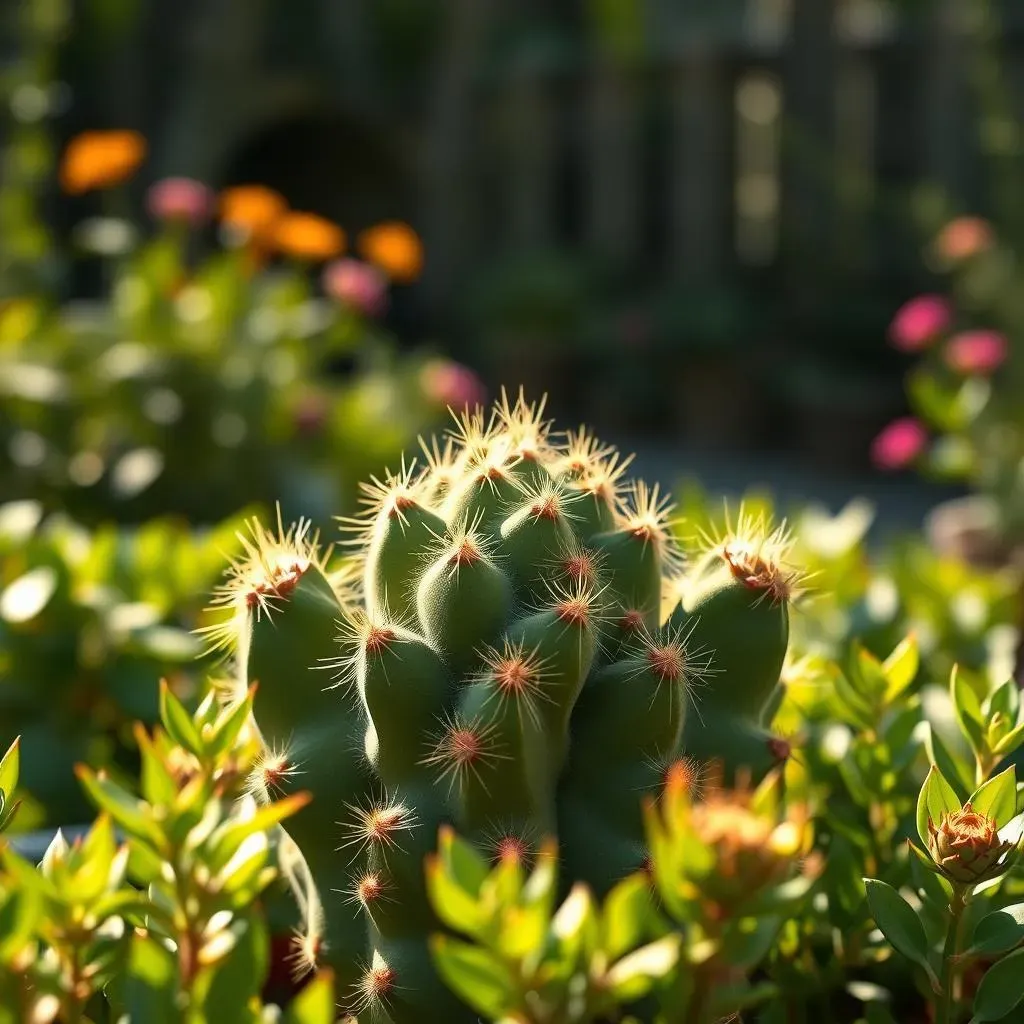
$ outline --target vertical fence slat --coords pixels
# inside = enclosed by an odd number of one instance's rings
[[[554,209],[553,199],[556,177],[556,152],[554,144],[554,113],[545,83],[544,67],[533,62],[523,62],[515,68],[508,85],[504,147],[506,170],[508,244],[514,248],[544,247],[552,241]]]
[[[731,245],[733,186],[729,139],[733,123],[733,98],[729,73],[721,54],[716,52],[709,38],[688,46],[671,72],[673,96],[672,181],[672,241],[674,270],[679,279],[704,284],[718,281],[725,270]]]
[[[834,133],[836,46],[834,33],[836,0],[792,0],[790,40],[783,61],[784,89],[784,121],[782,203],[782,249],[786,261],[785,274],[794,303],[810,298],[808,271],[816,269],[827,273],[832,260],[833,248],[831,209],[834,167]]]
[[[586,92],[587,114],[587,154],[585,171],[587,187],[586,236],[590,248],[609,263],[626,264],[637,254],[640,220],[639,158],[640,148],[636,88],[627,68],[609,58],[597,58],[589,71]]]

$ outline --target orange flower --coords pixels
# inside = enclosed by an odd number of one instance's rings
[[[302,212],[289,212],[278,221],[274,228],[273,239],[276,248],[283,254],[302,259],[320,261],[331,259],[341,254],[345,248],[346,240],[344,230],[328,220],[315,214]]]
[[[251,236],[257,236],[265,233],[282,217],[286,214],[288,207],[285,198],[272,189],[258,185],[242,185],[229,188],[222,192],[219,201],[219,212],[222,223],[230,227],[242,230]]]
[[[414,281],[421,275],[424,259],[423,246],[416,232],[409,225],[396,221],[391,221],[378,224],[362,232],[359,238],[359,251],[364,258],[386,272],[393,281],[407,283]]]
[[[129,179],[144,160],[147,152],[147,143],[139,133],[128,130],[87,131],[74,137],[65,149],[59,171],[61,187],[67,194],[80,194],[93,190],[112,187]]]

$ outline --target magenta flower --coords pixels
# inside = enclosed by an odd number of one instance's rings
[[[420,374],[420,385],[425,396],[431,401],[439,405],[457,409],[483,404],[486,399],[486,390],[482,382],[475,372],[465,366],[450,360],[437,358],[430,360],[422,367]]]
[[[871,452],[872,462],[879,468],[885,470],[898,470],[911,464],[924,450],[928,441],[928,433],[920,421],[912,417],[905,417],[894,421],[884,428],[872,443]]]
[[[215,202],[214,192],[207,186],[196,180],[183,177],[169,177],[154,183],[149,189],[147,195],[147,206],[152,217],[158,221],[169,222],[181,222],[198,228],[211,216]]]
[[[322,282],[325,292],[340,303],[368,317],[379,316],[385,309],[387,298],[387,277],[375,267],[351,258],[334,260],[324,269]]]
[[[949,328],[952,322],[952,310],[947,300],[942,295],[921,295],[909,301],[898,310],[890,325],[889,336],[893,345],[902,351],[913,352],[919,351],[927,347]]]
[[[946,346],[944,354],[947,363],[955,372],[966,375],[976,374],[983,375],[992,373],[1006,360],[1008,353],[1008,345],[1006,337],[998,331],[980,329],[963,332],[950,339]]]

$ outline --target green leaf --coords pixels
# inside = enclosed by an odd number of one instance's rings
[[[637,946],[644,934],[654,912],[654,902],[649,880],[642,875],[636,874],[628,877],[615,885],[605,899],[602,911],[601,930],[602,935],[601,946],[609,960],[613,961]]]
[[[979,920],[976,926],[969,946],[964,954],[981,957],[997,956],[1009,951],[1024,941],[1024,904],[1015,904],[990,913]]]
[[[604,980],[607,990],[618,1004],[627,1004],[641,998],[649,992],[655,981],[663,978],[676,968],[679,958],[681,935],[671,934],[638,949],[619,960],[608,971]]]
[[[974,1021],[981,1022],[1000,1021],[1024,1000],[1024,948],[1010,954],[990,967],[983,976],[976,992],[973,1007]]]
[[[452,827],[444,826],[439,831],[438,852],[440,860],[446,873],[471,896],[476,897],[489,873],[488,863],[478,850],[457,835]]]
[[[266,975],[269,962],[269,939],[265,924],[253,913],[247,918],[238,919],[230,925],[233,942],[225,957],[208,969],[209,981],[204,984],[205,991],[202,1001],[205,1019],[230,1024],[249,1024],[253,1016],[248,1005],[259,993]],[[216,937],[207,937],[207,947],[217,941]]]
[[[995,714],[1001,712],[1010,723],[1017,723],[1020,707],[1020,697],[1018,685],[1014,679],[1008,679],[994,689],[984,706],[984,718],[990,718]]]
[[[432,906],[439,919],[450,928],[473,937],[480,937],[480,933],[487,920],[479,903],[459,883],[437,855],[427,855],[425,869],[428,895]]]
[[[965,799],[975,786],[973,761],[969,764],[960,757],[949,752],[938,732],[927,721],[923,736],[926,753],[931,763],[935,764],[960,798]]]
[[[203,756],[203,746],[200,736],[191,716],[171,690],[167,682],[164,678],[160,683],[160,718],[169,735],[180,746],[197,756]]]
[[[173,954],[153,939],[136,934],[132,937],[123,995],[124,1007],[129,1021],[144,1021],[148,1024],[179,1024],[182,1016],[176,999],[180,988],[176,960]]]
[[[852,645],[855,657],[852,664],[851,681],[861,694],[874,708],[887,691],[888,685],[881,662],[869,651],[857,642]]]
[[[937,827],[944,815],[961,810],[961,804],[955,793],[937,766],[933,764],[919,793],[917,805],[917,828],[922,844],[927,848],[929,840],[928,824],[929,818]]]
[[[905,901],[893,887],[882,881],[874,879],[864,879],[869,910],[879,929],[895,950],[932,973],[928,960],[928,944],[924,928],[912,907]]]
[[[950,684],[954,711],[961,730],[976,754],[981,754],[985,752],[984,730],[980,705],[976,694],[967,680],[953,667]]]
[[[915,635],[910,635],[901,642],[883,663],[882,669],[887,684],[885,694],[886,703],[890,705],[909,687],[916,677],[919,666],[919,649]]]
[[[335,1010],[334,981],[333,973],[328,968],[321,968],[315,977],[291,1002],[283,1017],[283,1024],[334,1024],[336,1015]]]
[[[1011,766],[998,775],[990,779],[975,791],[969,801],[976,812],[990,818],[994,818],[1000,828],[1012,819],[1016,810],[1016,780],[1015,767]]]
[[[266,832],[310,803],[313,795],[304,791],[293,794],[273,803],[261,806],[246,818],[232,820],[219,827],[210,839],[206,862],[211,871],[218,872],[228,863],[248,837],[259,832]]]
[[[476,946],[440,935],[433,935],[430,941],[430,949],[434,963],[439,973],[453,992],[480,1014],[492,1020],[501,1020],[516,1009],[514,984],[503,965],[486,951]]]
[[[1015,727],[1000,739],[993,749],[993,753],[1001,757],[1006,757],[1012,754],[1024,743],[1024,722]]]
[[[760,916],[739,922],[728,942],[725,952],[730,963],[740,968],[753,969],[768,955],[779,933],[783,923],[780,917],[768,915]]]
[[[43,908],[43,902],[39,891],[19,886],[0,898],[0,963],[7,964],[22,952],[33,936]]]
[[[246,697],[225,713],[218,721],[208,744],[210,753],[216,756],[223,754],[230,750],[235,743],[252,710],[256,687],[255,683],[249,690]]]
[[[0,789],[8,800],[14,793],[18,785],[20,764],[20,736],[12,742],[0,762]]]
[[[76,774],[90,797],[100,809],[108,812],[113,820],[130,835],[149,843],[158,849],[163,846],[163,836],[155,821],[151,818],[149,806],[105,776],[98,775],[84,765],[77,765]]]

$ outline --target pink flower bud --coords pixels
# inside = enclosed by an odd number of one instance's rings
[[[371,265],[349,258],[334,260],[325,268],[322,281],[325,292],[340,303],[368,317],[379,316],[384,310],[386,303],[387,279],[383,273]]]
[[[994,243],[994,232],[989,222],[979,217],[959,217],[948,223],[941,231],[935,240],[935,248],[939,255],[950,264],[968,259],[992,247]]]
[[[152,217],[158,221],[169,222],[174,221],[183,222],[193,227],[200,227],[211,215],[214,207],[215,199],[213,191],[202,183],[193,179],[182,177],[173,177],[160,180],[151,186],[147,194],[147,206]]]
[[[898,310],[889,328],[889,336],[893,345],[902,351],[913,352],[919,351],[927,347],[949,328],[952,322],[952,311],[947,300],[940,295],[923,295],[909,301]]]
[[[966,375],[983,375],[992,373],[1002,365],[1008,354],[1008,345],[1006,337],[998,331],[981,329],[963,332],[950,339],[946,346],[944,354],[947,363],[955,372]]]
[[[429,400],[441,406],[446,406],[456,410],[481,404],[486,400],[486,390],[480,378],[469,368],[453,361],[445,359],[432,359],[423,366],[420,375],[420,384],[424,394]]]
[[[928,443],[928,434],[921,422],[914,417],[905,417],[891,422],[875,439],[871,448],[871,459],[878,468],[885,470],[896,470],[908,466],[922,453]]]

